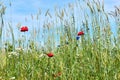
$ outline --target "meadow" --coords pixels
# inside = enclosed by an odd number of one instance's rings
[[[13,27],[10,22],[4,21],[4,17],[6,8],[4,4],[0,2],[0,44],[0,80],[120,80],[120,7],[115,6],[115,11],[106,12],[104,8],[104,2],[100,2],[99,0],[79,0],[74,3],[70,3],[63,8],[58,8],[56,7],[52,15],[48,9],[45,14],[45,20],[42,26],[40,26],[40,18],[42,11],[40,11],[35,15],[31,15],[32,21],[37,23],[31,23],[32,27],[31,30],[29,26],[23,26],[20,24],[18,24],[15,29],[19,31],[14,33]],[[115,25],[110,26],[114,23]],[[111,22],[112,19],[112,23]]]

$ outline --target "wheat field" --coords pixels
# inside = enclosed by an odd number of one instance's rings
[[[118,6],[115,7],[115,11],[107,12],[105,11],[104,6],[104,1],[94,0],[79,0],[74,3],[71,3],[67,5],[63,8],[58,8],[56,7],[53,15],[48,9],[44,15],[45,19],[45,20],[42,26],[40,28],[40,18],[42,11],[37,11],[40,12],[35,14],[37,15],[31,15],[31,20],[37,23],[31,23],[32,27],[33,26],[30,30],[28,25],[28,29],[27,31],[25,27],[21,29],[22,26],[19,22],[16,28],[16,32],[15,33],[14,28],[11,23],[12,22],[6,22],[4,19],[6,8],[4,4],[0,2],[0,44],[0,80],[120,80],[120,19],[120,7]],[[112,18],[114,25],[115,23],[115,26],[111,26],[111,20]]]

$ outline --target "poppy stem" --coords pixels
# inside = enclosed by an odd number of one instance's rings
[[[51,64],[50,61],[51,63],[50,59],[51,59],[49,56],[48,61],[48,73],[50,76],[51,72]]]

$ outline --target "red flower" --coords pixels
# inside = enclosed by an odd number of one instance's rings
[[[59,72],[55,74],[53,74],[53,76],[54,78],[59,77],[62,73],[63,72]]]
[[[22,26],[24,27],[21,27],[20,31],[23,32],[28,31],[28,27],[26,26]]]
[[[49,57],[53,57],[55,55],[51,52],[46,55]]]
[[[85,34],[83,33],[85,32],[81,31],[79,33],[78,31],[78,36],[83,35]]]

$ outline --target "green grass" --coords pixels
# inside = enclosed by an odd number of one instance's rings
[[[11,24],[9,24],[10,33],[12,36],[12,42],[9,40],[4,41],[1,43],[5,43],[5,49],[2,47],[0,51],[0,80],[119,80],[120,78],[120,48],[119,43],[120,45],[119,37],[120,33],[119,32],[119,23],[116,23],[117,27],[115,27],[116,29],[117,34],[113,34],[112,31],[109,19],[109,17],[117,18],[118,17],[113,15],[116,13],[112,13],[113,16],[110,16],[104,9],[104,3],[100,3],[99,1],[92,0],[94,1],[87,2],[89,1],[83,1],[82,5],[78,0],[74,5],[70,4],[63,9],[57,9],[55,10],[55,14],[51,15],[48,9],[46,16],[48,21],[45,21],[43,28],[44,32],[42,33],[43,37],[42,36],[43,39],[44,47],[40,47],[43,45],[39,45],[37,41],[37,37],[41,35],[38,28],[35,31],[35,27],[33,27],[33,31],[31,31],[31,38],[27,37],[24,33],[23,40],[19,39],[15,40],[14,32],[12,28]],[[84,31],[85,35],[80,35],[80,40],[76,40],[78,29],[80,30],[78,31]],[[55,47],[56,45],[56,36],[58,36],[60,42],[60,46],[59,48]],[[50,52],[51,52],[55,55],[52,57],[48,57],[46,54]],[[77,9],[77,17],[75,17],[75,13],[73,11],[76,7]],[[6,37],[2,32],[2,27],[0,27],[1,28],[0,37],[0,39],[2,35]],[[0,12],[2,20],[4,20],[3,13],[4,12]],[[32,26],[37,26],[39,27],[39,19],[38,20],[37,18],[38,24],[34,25],[32,23]],[[116,7],[117,14],[120,10]],[[52,16],[56,17],[53,21]],[[70,44],[66,44],[66,41],[70,42],[68,43]],[[27,46],[25,46],[25,42],[27,42]],[[22,37],[23,34],[19,33]],[[3,26],[3,23],[1,23],[1,26]],[[32,17],[32,18],[34,22],[33,15]],[[84,7],[82,6],[84,3]],[[40,16],[40,13],[39,15],[36,16]],[[15,44],[20,44],[18,45]]]

